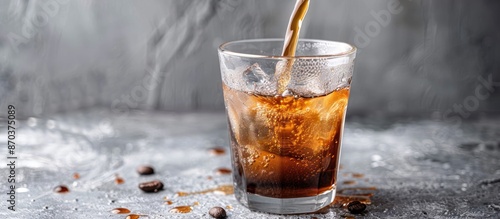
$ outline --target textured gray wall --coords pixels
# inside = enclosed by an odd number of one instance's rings
[[[91,0],[72,1],[64,0],[25,0],[21,1],[0,1],[0,109],[5,109],[7,104],[16,104],[19,115],[27,116],[48,114],[97,106],[112,107],[115,111],[136,108],[182,111],[189,110],[223,110],[223,104],[216,48],[221,42],[247,38],[282,37],[293,5],[293,1],[241,0],[144,1],[120,0],[107,1]],[[500,28],[500,2],[492,0],[433,0],[394,1],[378,0],[314,0],[303,26],[302,37],[350,42],[359,47],[349,110],[351,115],[431,115],[456,114],[466,118],[473,115],[500,113],[500,84],[488,86],[480,77],[500,83]],[[5,110],[0,110],[0,115],[5,115]]]

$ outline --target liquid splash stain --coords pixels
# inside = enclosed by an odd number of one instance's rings
[[[210,148],[209,151],[210,154],[215,156],[224,155],[225,153],[225,149],[221,147],[213,147],[215,148]]]
[[[342,183],[345,185],[351,185],[356,184],[356,181],[352,180],[347,180]]]
[[[128,209],[126,208],[115,208],[111,210],[111,213],[116,214],[126,214],[132,212]]]
[[[125,183],[125,180],[117,174],[116,173],[114,181],[117,185]]]
[[[69,193],[70,191],[68,187],[64,185],[58,185],[60,186],[56,186],[53,190],[55,192],[61,194]]]
[[[128,215],[127,215],[126,219],[138,219],[142,216],[140,215],[134,214],[130,214]]]
[[[225,168],[219,168],[216,170],[216,174],[219,175],[227,175],[231,173],[232,171],[231,169]]]
[[[358,188],[346,188],[338,190],[334,201],[331,205],[331,206],[335,206],[346,207],[350,202],[357,201],[368,205],[372,203],[370,198],[375,194],[373,193],[368,193],[365,191],[375,191],[377,187],[360,187]]]
[[[364,176],[364,174],[358,173],[352,173],[352,177],[357,178],[363,178]]]
[[[175,207],[169,210],[170,213],[188,213],[192,211],[192,207],[190,206],[179,206]]]
[[[217,187],[200,191],[194,192],[177,192],[176,195],[177,197],[181,197],[190,195],[203,194],[213,193],[217,194],[226,195],[234,194],[234,189],[233,185],[222,185]]]

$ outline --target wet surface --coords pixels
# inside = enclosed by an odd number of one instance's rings
[[[137,215],[141,218],[203,218],[207,216],[209,209],[215,206],[225,206],[229,218],[318,218],[409,217],[422,218],[475,217],[490,218],[500,214],[500,200],[497,196],[500,192],[500,118],[487,118],[469,122],[463,121],[459,127],[435,121],[372,120],[348,118],[345,130],[338,184],[339,198],[329,207],[314,214],[283,216],[252,212],[240,205],[226,186],[231,184],[231,174],[217,174],[217,168],[231,167],[225,114],[219,113],[194,113],[178,114],[147,112],[114,113],[103,110],[94,109],[20,121],[17,130],[18,157],[16,193],[16,212],[12,213],[5,208],[0,211],[0,218],[126,218],[126,214],[112,214],[113,209],[120,208],[131,209],[130,215]],[[141,182],[161,179],[165,188],[157,193],[145,193],[136,187]],[[358,200],[368,205],[362,214],[351,214],[345,207],[346,200]],[[155,174],[142,176],[136,173],[136,167],[145,163],[155,166]],[[190,210],[185,213],[174,213],[170,210],[179,206],[188,206]],[[59,192],[53,189],[64,184],[70,192]],[[6,178],[6,170],[3,164],[0,170],[2,179]],[[214,155],[213,148],[218,148],[227,152]],[[0,191],[7,191],[6,183],[1,183]],[[124,182],[118,185],[115,181],[118,176]],[[5,133],[1,132],[0,139],[5,139]]]

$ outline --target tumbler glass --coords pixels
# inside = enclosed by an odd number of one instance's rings
[[[343,129],[353,70],[356,48],[346,43],[320,40],[301,39],[298,43],[295,57],[281,57],[283,39],[255,39],[230,42],[222,44],[218,50],[223,86],[223,91],[229,127],[235,196],[240,203],[252,210],[282,214],[290,214],[314,212],[328,205],[334,200]]]

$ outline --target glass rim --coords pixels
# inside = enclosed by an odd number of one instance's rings
[[[238,40],[226,42],[220,45],[218,49],[219,53],[246,58],[276,59],[284,59],[288,60],[293,59],[307,59],[330,58],[337,58],[348,57],[355,54],[357,50],[356,47],[348,43],[337,41],[324,40],[312,39],[299,39],[299,42],[327,43],[333,43],[346,45],[351,48],[348,51],[330,54],[320,55],[295,56],[283,56],[263,55],[244,53],[231,51],[226,49],[227,46],[235,44],[247,43],[258,42],[275,42],[277,41],[284,42],[284,38],[257,38],[259,39],[254,39]]]

